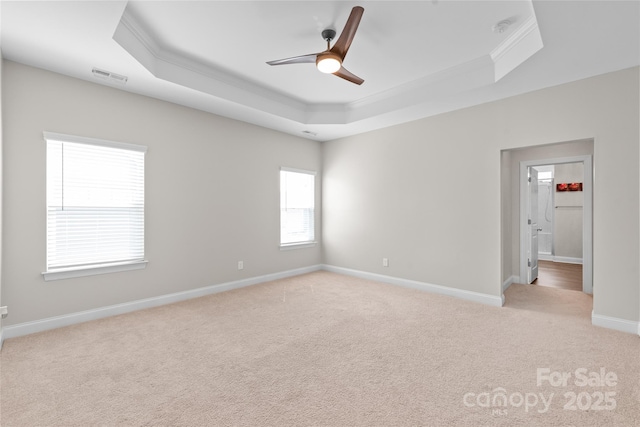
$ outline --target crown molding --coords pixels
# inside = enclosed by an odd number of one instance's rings
[[[495,81],[498,81],[538,51],[544,46],[535,15],[531,15],[528,19],[497,47],[493,50],[490,54],[495,66]]]
[[[350,103],[349,108],[352,122],[374,117],[426,103],[430,103],[436,100],[447,98],[455,94],[464,92],[494,83],[494,64],[488,54],[475,59],[407,83],[381,93]]]
[[[131,12],[130,8],[126,8],[112,38],[146,69],[157,78],[171,82],[233,102],[253,108],[264,111],[299,122],[304,122],[304,112],[307,105],[299,101],[258,84],[234,76],[210,65],[204,64],[161,46],[145,29],[140,20]]]

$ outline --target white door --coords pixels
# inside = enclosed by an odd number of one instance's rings
[[[540,230],[538,224],[538,171],[530,166],[528,169],[528,207],[527,211],[528,225],[528,245],[527,249],[528,281],[529,284],[536,280],[538,276],[538,233]]]

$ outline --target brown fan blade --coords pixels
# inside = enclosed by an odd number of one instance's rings
[[[316,58],[318,54],[315,54],[311,54],[303,55],[284,59],[269,61],[266,63],[273,66],[276,65],[296,64],[303,63],[316,63]]]
[[[335,75],[346,80],[356,84],[360,85],[365,81],[359,77],[358,77],[347,70],[343,67],[341,67],[337,72],[333,73]]]
[[[331,49],[331,51],[339,55],[344,60],[357,30],[365,8],[356,5],[352,10],[343,30],[335,44]]]

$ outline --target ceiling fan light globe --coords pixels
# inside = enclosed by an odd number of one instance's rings
[[[325,55],[327,56],[318,57],[316,64],[319,71],[325,73],[334,73],[338,71],[341,67],[341,61],[336,56],[330,55]]]

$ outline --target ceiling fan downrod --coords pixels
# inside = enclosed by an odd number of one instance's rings
[[[330,42],[335,38],[336,32],[335,30],[331,29],[324,29],[321,34],[323,39],[327,42],[327,50],[331,49],[330,48]]]

